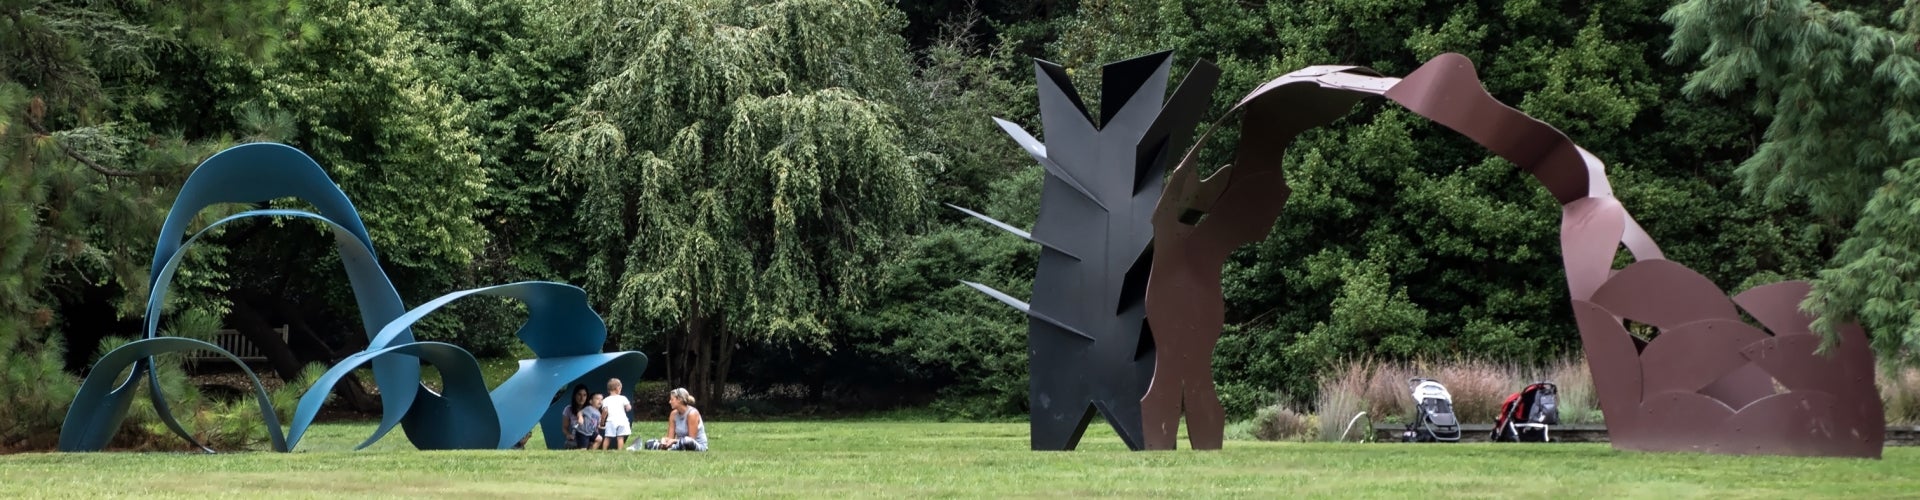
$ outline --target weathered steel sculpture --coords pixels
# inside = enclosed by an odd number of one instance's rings
[[[1173,449],[1177,440],[1177,421],[1184,409],[1187,417],[1190,445],[1195,449],[1221,449],[1225,419],[1212,376],[1212,356],[1224,323],[1225,305],[1220,283],[1222,266],[1235,248],[1267,238],[1290,192],[1278,162],[1303,122],[1328,121],[1345,113],[1360,96],[1328,95],[1305,99],[1287,99],[1288,95],[1262,88],[1230,110],[1242,114],[1242,139],[1233,162],[1202,182],[1194,161],[1200,148],[1197,143],[1174,172],[1153,214],[1154,238],[1153,262],[1147,287],[1147,316],[1158,351],[1152,389],[1141,402],[1147,423],[1149,449]]]
[[[1879,457],[1885,428],[1873,376],[1873,357],[1857,324],[1844,326],[1835,356],[1814,354],[1819,342],[1797,305],[1810,289],[1805,282],[1792,281],[1757,287],[1731,299],[1696,272],[1665,259],[1655,243],[1613,196],[1601,161],[1555,129],[1493,99],[1481,85],[1470,61],[1457,54],[1442,54],[1403,79],[1387,78],[1362,68],[1320,65],[1290,73],[1259,87],[1234,107],[1243,113],[1242,141],[1235,162],[1204,181],[1197,179],[1194,147],[1175,171],[1155,217],[1156,251],[1147,298],[1152,331],[1185,338],[1217,339],[1221,319],[1219,267],[1227,251],[1265,236],[1289,193],[1280,166],[1283,150],[1299,132],[1338,120],[1361,98],[1379,95],[1466,136],[1533,175],[1563,205],[1562,252],[1572,304],[1613,446],[1631,450]],[[1650,325],[1662,332],[1649,343],[1629,333],[1623,319]],[[1612,269],[1615,254],[1623,244],[1637,261],[1621,270]],[[1772,335],[1741,320],[1742,308]],[[1203,445],[1196,428],[1195,447]]]
[[[320,167],[304,153],[285,145],[258,143],[229,148],[202,163],[186,181],[161,231],[151,273],[144,338],[108,352],[92,369],[71,406],[60,435],[61,451],[96,451],[105,448],[124,419],[140,380],[146,377],[157,414],[167,426],[194,446],[211,453],[174,419],[153,371],[152,355],[199,350],[239,359],[213,344],[186,338],[158,336],[158,325],[169,288],[188,247],[214,227],[257,216],[303,218],[323,223],[334,235],[370,340],[369,348],[334,365],[306,392],[294,413],[291,431],[285,435],[260,380],[248,369],[274,451],[291,451],[298,443],[334,385],[351,370],[371,364],[383,403],[383,419],[376,432],[359,447],[370,445],[400,424],[411,442],[420,449],[511,448],[539,422],[551,448],[563,448],[566,436],[555,394],[578,381],[600,383],[615,376],[636,380],[645,367],[646,357],[638,352],[600,353],[607,329],[580,289],[559,283],[524,282],[452,293],[407,311],[378,262],[369,236],[356,210]],[[415,341],[409,329],[414,323],[448,303],[473,294],[511,297],[526,303],[530,316],[517,334],[538,357],[521,361],[521,370],[489,394],[473,355],[445,343]],[[318,213],[289,210],[251,210],[215,222],[182,243],[187,226],[205,207],[220,203],[250,203],[288,197],[298,198],[314,206]],[[436,393],[420,383],[420,361],[437,366],[444,386]],[[131,365],[133,375],[115,389],[115,377]]]
[[[1099,121],[1095,123],[1060,65],[1036,61],[1044,144],[1013,123],[995,119],[1047,172],[1037,224],[1031,234],[973,211],[960,210],[1043,246],[1030,305],[979,283],[967,284],[1029,315],[1031,445],[1034,450],[1073,450],[1097,409],[1131,449],[1143,448],[1140,398],[1147,392],[1156,346],[1144,331],[1146,275],[1152,259],[1147,246],[1153,232],[1148,217],[1162,190],[1165,168],[1196,127],[1219,72],[1204,61],[1194,69],[1163,110],[1171,53],[1160,53],[1104,66]]]

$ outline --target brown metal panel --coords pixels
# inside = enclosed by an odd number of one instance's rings
[[[1698,392],[1750,362],[1739,351],[1744,347],[1770,338],[1759,330],[1737,320],[1716,319],[1695,322],[1665,331],[1653,339],[1641,354],[1645,392],[1654,394],[1669,392]],[[1771,386],[1763,372],[1757,382],[1771,394]],[[1723,401],[1731,407],[1738,408],[1748,402]]]
[[[1535,176],[1563,205],[1589,197],[1590,177],[1585,160],[1576,145],[1557,129],[1495,100],[1481,85],[1471,61],[1459,54],[1448,53],[1432,58],[1384,95],[1417,113],[1464,135]]]
[[[1767,368],[1782,379],[1803,379],[1801,372],[1839,371],[1830,385],[1806,389],[1841,392],[1870,390],[1874,381],[1873,365],[1874,355],[1862,329],[1856,324],[1839,325],[1838,340],[1830,355],[1814,354],[1812,348],[1818,345],[1818,338],[1812,336],[1810,323],[1812,318],[1799,311],[1798,305],[1810,290],[1810,284],[1803,281],[1789,281],[1754,288],[1734,298],[1742,307],[1781,338],[1780,346],[1753,346],[1746,356],[1774,354],[1788,356],[1791,360],[1773,360]],[[1793,345],[1792,349],[1780,350],[1788,341]]]
[[[1190,153],[1171,175],[1153,214],[1154,238],[1151,273],[1147,286],[1147,318],[1157,351],[1153,380],[1141,402],[1147,449],[1173,449],[1176,445],[1178,420],[1184,410],[1189,428],[1190,445],[1195,449],[1220,449],[1223,440],[1225,417],[1213,383],[1211,358],[1224,321],[1225,308],[1219,277],[1225,260],[1238,246],[1266,239],[1290,192],[1280,164],[1285,148],[1300,131],[1327,124],[1347,114],[1362,95],[1284,77],[1244,98],[1226,116],[1242,115],[1242,136],[1260,138],[1240,143],[1234,163],[1201,180],[1194,155]]]
[[[1721,401],[1737,411],[1756,401],[1776,394],[1773,378],[1768,372],[1756,364],[1748,362],[1727,373],[1718,380],[1700,389],[1699,393]]]
[[[1623,436],[1614,431],[1614,425],[1609,418],[1609,439],[1616,447],[1646,451],[1684,451],[1717,452],[1724,441],[1724,421],[1733,415],[1733,410],[1718,400],[1693,392],[1650,393],[1642,403],[1633,424],[1633,431]]]
[[[1563,263],[1571,297],[1577,301],[1590,300],[1599,287],[1617,274],[1612,265],[1628,220],[1625,211],[1617,200],[1610,198],[1586,198],[1567,205],[1563,209],[1561,231]]]
[[[1735,296],[1731,299],[1743,310],[1753,317],[1773,334],[1779,336],[1811,333],[1811,324],[1814,318],[1800,311],[1799,304],[1812,289],[1807,281],[1785,281],[1754,287]]]
[[[1641,359],[1633,337],[1625,329],[1619,319],[1603,308],[1589,302],[1574,300],[1572,306],[1597,398],[1609,427],[1610,439],[1618,440],[1622,436],[1632,435],[1638,427],[1636,421],[1643,391]]]
[[[1784,386],[1791,391],[1834,391],[1849,386],[1848,372],[1837,358],[1816,354],[1820,339],[1811,335],[1790,335],[1765,339],[1743,347],[1740,354],[1771,373]]]
[[[1879,401],[1875,375],[1875,355],[1862,327],[1857,324],[1849,323],[1837,326],[1838,343],[1831,348],[1833,359],[1848,372],[1845,387],[1833,388],[1834,393]],[[1875,404],[1877,412],[1880,405]]]
[[[1631,264],[1609,280],[1596,291],[1592,301],[1627,319],[1668,329],[1699,321],[1711,319],[1724,319],[1738,321],[1740,317],[1733,304],[1721,290],[1707,278],[1677,263],[1665,260],[1645,260]]]
[[[1885,422],[1875,422],[1866,426],[1843,416],[1841,400],[1830,393],[1796,391],[1774,395],[1756,402],[1729,418],[1722,424],[1725,429],[1720,453],[1813,456],[1843,455],[1876,458],[1880,458]],[[1879,429],[1872,432],[1868,427]]]

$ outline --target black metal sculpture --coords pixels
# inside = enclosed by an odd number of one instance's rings
[[[1218,69],[1204,61],[1195,66],[1168,106],[1162,108],[1171,61],[1169,51],[1105,65],[1100,112],[1096,123],[1060,65],[1035,60],[1045,144],[1016,125],[1001,119],[994,120],[1043,166],[1047,173],[1036,227],[1032,234],[964,208],[953,207],[1043,246],[1030,304],[978,283],[967,284],[1029,315],[1031,445],[1034,450],[1073,450],[1097,409],[1132,450],[1144,449],[1141,403],[1153,374],[1155,348],[1144,324],[1146,283],[1151,265],[1152,213],[1163,190],[1165,169],[1184,151],[1218,79]]]

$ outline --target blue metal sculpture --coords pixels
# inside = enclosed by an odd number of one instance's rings
[[[171,282],[188,248],[211,229],[241,219],[260,217],[306,218],[325,224],[333,233],[370,341],[368,348],[337,363],[308,389],[292,416],[291,429],[284,433],[260,380],[243,365],[263,413],[272,450],[285,452],[295,448],[334,386],[352,370],[371,364],[384,407],[381,425],[359,448],[368,447],[399,424],[417,449],[510,449],[537,423],[542,426],[549,448],[561,448],[565,441],[560,409],[566,402],[553,399],[565,386],[617,377],[637,380],[647,361],[639,352],[601,353],[607,329],[578,287],[551,282],[523,282],[450,293],[408,311],[378,262],[370,238],[356,210],[315,161],[298,150],[281,144],[258,143],[232,147],[203,162],[186,181],[163,226],[153,261],[144,338],[109,352],[95,365],[76,396],[62,428],[59,447],[63,451],[96,451],[105,447],[126,416],[139,380],[146,378],[157,415],[175,433],[205,451],[213,451],[193,438],[173,417],[157,378],[152,376],[154,355],[199,350],[239,359],[213,344],[193,339],[158,336],[158,324]],[[520,362],[520,371],[489,393],[476,361],[470,353],[450,344],[415,341],[410,329],[413,324],[449,303],[474,294],[515,298],[528,305],[529,318],[516,335],[534,351],[537,358]],[[218,203],[254,203],[290,196],[310,203],[318,213],[290,210],[254,210],[221,219],[182,242],[187,224],[205,208]],[[442,393],[420,384],[420,361],[436,365],[443,381]],[[117,375],[132,366],[132,375],[118,387],[113,387]]]

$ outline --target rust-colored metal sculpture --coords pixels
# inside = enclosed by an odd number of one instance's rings
[[[1191,447],[1204,450],[1222,448],[1224,415],[1212,377],[1212,353],[1223,327],[1225,307],[1220,284],[1221,267],[1234,249],[1266,238],[1290,193],[1280,162],[1286,147],[1299,132],[1345,115],[1362,94],[1335,92],[1309,86],[1272,87],[1271,83],[1242,100],[1231,110],[1242,113],[1242,138],[1233,163],[1202,182],[1193,162],[1197,144],[1170,178],[1153,214],[1153,263],[1147,287],[1147,320],[1157,349],[1154,376],[1142,403],[1147,449],[1174,449],[1180,415],[1186,413]]]
[[[1873,376],[1873,357],[1858,325],[1844,326],[1836,355],[1815,354],[1819,341],[1796,306],[1809,291],[1806,282],[1791,281],[1754,288],[1731,299],[1697,272],[1665,259],[1657,246],[1613,196],[1601,161],[1554,128],[1494,100],[1483,88],[1470,61],[1457,54],[1442,54],[1401,80],[1351,66],[1317,66],[1290,73],[1259,87],[1234,106],[1243,116],[1242,138],[1235,163],[1200,181],[1195,163],[1198,147],[1193,147],[1172,175],[1154,215],[1154,263],[1147,288],[1147,320],[1159,353],[1150,391],[1142,401],[1148,448],[1173,448],[1173,424],[1185,403],[1194,448],[1218,448],[1220,436],[1207,354],[1218,337],[1224,312],[1219,281],[1220,265],[1234,248],[1266,237],[1289,192],[1279,163],[1285,147],[1302,131],[1338,120],[1361,98],[1380,95],[1466,136],[1533,175],[1563,205],[1562,238],[1563,261],[1575,314],[1613,446],[1631,450],[1879,457],[1885,428]],[[1651,325],[1661,333],[1649,342],[1631,334],[1622,320]],[[1613,259],[1623,244],[1638,262],[1613,270]],[[1754,317],[1772,335],[1741,320],[1740,309]]]

